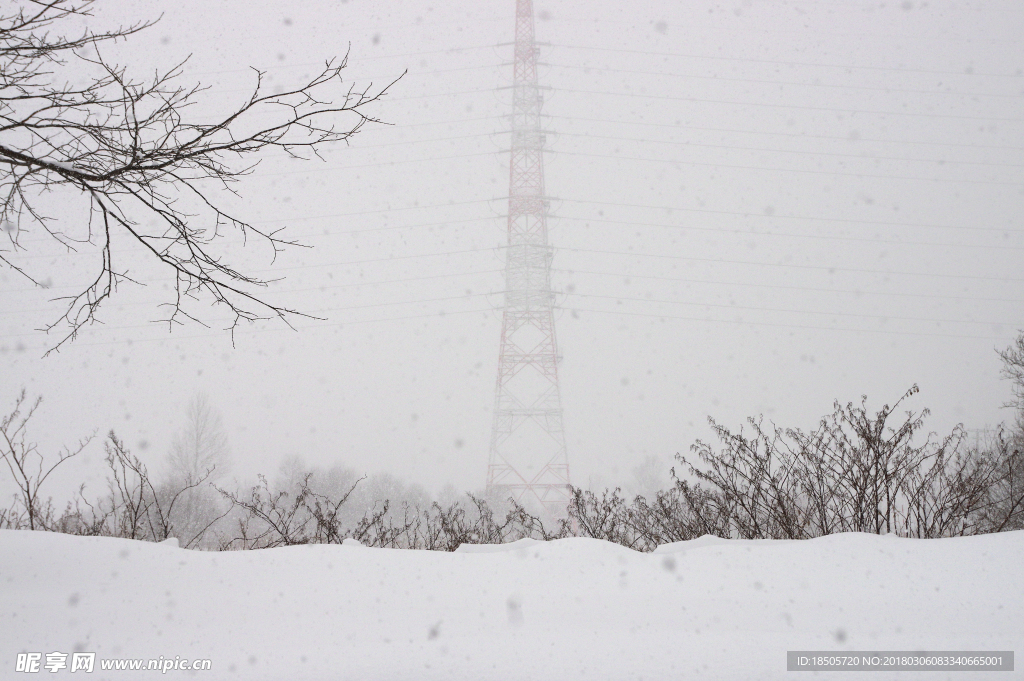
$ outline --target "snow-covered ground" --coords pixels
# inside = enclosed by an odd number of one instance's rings
[[[0,678],[179,678],[297,680],[496,680],[844,679],[1023,678],[1024,661],[1017,659],[1016,672],[822,672],[786,672],[786,650],[1011,650],[1024,655],[1024,532],[938,540],[913,540],[847,533],[809,541],[726,541],[710,537],[661,547],[655,554],[640,554],[606,542],[575,539],[497,547],[465,547],[457,553],[373,549],[356,546],[305,546],[246,552],[195,552],[166,544],[0,530]],[[96,652],[95,672],[15,672],[17,653]],[[210,671],[100,671],[100,659],[210,658]]]

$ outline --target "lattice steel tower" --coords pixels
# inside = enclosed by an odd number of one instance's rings
[[[533,0],[516,0],[516,16],[508,226],[505,275],[506,285],[493,425],[487,479],[487,492],[528,503],[539,502],[551,513],[564,516],[569,496],[569,471],[564,434],[558,374],[558,356],[554,320],[554,295],[551,289],[552,249],[548,242],[543,162],[544,137],[540,123],[542,101],[537,76],[537,49],[534,39]]]

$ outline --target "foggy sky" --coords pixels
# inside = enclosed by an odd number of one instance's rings
[[[570,465],[574,484],[618,484],[649,454],[665,461],[709,434],[707,415],[731,427],[759,413],[785,427],[813,428],[836,400],[891,404],[916,382],[922,389],[906,406],[933,410],[927,428],[946,434],[956,422],[977,429],[1009,419],[996,349],[1007,347],[1024,324],[1024,172],[1024,7],[1014,2],[696,2],[536,2],[547,145],[546,172],[557,296],[562,394]],[[36,292],[15,273],[0,270],[0,404],[5,412],[22,386],[46,399],[34,425],[35,438],[49,448],[113,428],[143,460],[160,463],[194,393],[205,392],[223,415],[237,471],[272,473],[284,455],[371,472],[386,470],[427,485],[478,489],[484,484],[498,350],[508,167],[513,2],[325,2],[111,3],[96,21],[127,23],[163,15],[159,23],[114,53],[140,75],[190,56],[182,80],[212,86],[196,116],[224,111],[254,84],[250,66],[266,71],[268,88],[295,84],[328,58],[350,52],[348,74],[356,83],[383,86],[406,72],[374,111],[383,121],[307,164],[268,155],[227,203],[262,226],[279,226],[313,248],[287,251],[273,266],[260,246],[224,248],[236,262],[269,277],[284,276],[265,295],[327,321],[298,320],[296,332],[271,322],[225,334],[220,310],[204,310],[211,327],[154,325],[172,282],[133,248],[123,260],[148,287],[121,286],[95,325],[56,355],[40,356],[60,338],[35,331],[61,313],[48,299],[85,280],[100,257],[88,248],[69,256],[41,242],[27,263],[55,288]],[[93,468],[102,458],[98,441],[89,448]]]

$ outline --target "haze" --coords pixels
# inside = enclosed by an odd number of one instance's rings
[[[782,426],[811,428],[839,400],[892,404],[915,382],[922,389],[907,408],[931,408],[930,430],[991,427],[1009,417],[997,350],[1010,344],[1024,325],[1023,213],[1024,203],[1024,7],[1014,2],[693,2],[683,3],[537,2],[547,136],[546,182],[551,197],[562,399],[573,483],[587,487],[622,484],[649,455],[667,467],[698,438],[710,438],[707,415],[731,427],[759,413]],[[67,255],[41,242],[33,267],[53,288],[37,291],[11,270],[0,271],[0,394],[6,409],[22,386],[46,400],[33,425],[37,440],[50,449],[112,428],[147,462],[160,463],[193,395],[205,392],[224,420],[237,474],[273,473],[287,455],[372,473],[385,470],[430,488],[482,489],[486,468],[499,338],[508,164],[513,2],[183,2],[172,5],[150,1],[108,4],[96,25],[163,18],[112,56],[141,76],[186,58],[182,82],[210,85],[201,111],[221,112],[249,94],[258,68],[271,88],[296,84],[329,58],[350,53],[348,75],[356,84],[380,87],[400,77],[373,112],[389,125],[371,125],[320,160],[297,162],[269,155],[239,187],[238,211],[263,226],[278,226],[311,248],[289,250],[273,264],[260,245],[224,249],[236,263],[280,280],[266,296],[320,318],[224,332],[222,312],[207,307],[203,325],[156,325],[172,282],[136,249],[122,260],[146,287],[123,285],[95,324],[57,353],[41,357],[60,337],[35,330],[61,315],[51,298],[73,290],[97,265],[94,249]],[[79,476],[103,456],[99,437],[82,463],[61,474]]]

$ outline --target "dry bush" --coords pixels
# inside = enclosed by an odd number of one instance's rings
[[[423,507],[404,500],[394,508],[389,500],[380,501],[366,509],[361,517],[354,521],[344,509],[361,480],[357,480],[345,491],[333,496],[315,490],[315,473],[307,473],[296,489],[272,489],[264,476],[245,496],[224,490],[220,491],[240,513],[232,536],[222,538],[221,549],[252,549],[301,544],[336,544],[350,538],[370,547],[453,551],[463,544],[504,543],[527,537],[545,540],[569,535],[567,522],[561,522],[555,530],[545,528],[543,521],[510,499],[504,513],[495,511],[487,501],[470,494],[445,506],[435,502]]]
[[[719,446],[699,441],[692,448],[702,463],[698,468],[684,456],[677,456],[696,483],[679,479],[673,469],[675,488],[657,493],[651,501],[639,495],[630,503],[615,490],[599,496],[590,491],[574,490],[569,514],[579,534],[611,541],[640,550],[651,550],[660,544],[693,538],[706,534],[736,538],[802,539],[850,531],[929,538],[1020,529],[1024,520],[1024,490],[1019,439],[1002,431],[990,446],[966,446],[963,428],[958,426],[947,437],[920,436],[928,411],[907,412],[901,420],[892,418],[900,404],[918,391],[916,385],[895,404],[871,414],[864,398],[859,405],[836,403],[834,413],[822,419],[815,431],[785,430],[749,418],[747,431],[734,432],[711,420]]]
[[[17,489],[13,506],[0,514],[0,528],[21,529],[48,529],[54,521],[55,510],[50,499],[42,496],[41,490],[46,480],[62,464],[81,453],[91,440],[91,436],[81,439],[73,449],[65,447],[54,456],[46,456],[28,436],[28,424],[42,402],[41,396],[29,404],[24,388],[16,399],[13,409],[0,419],[0,458],[6,466]]]

